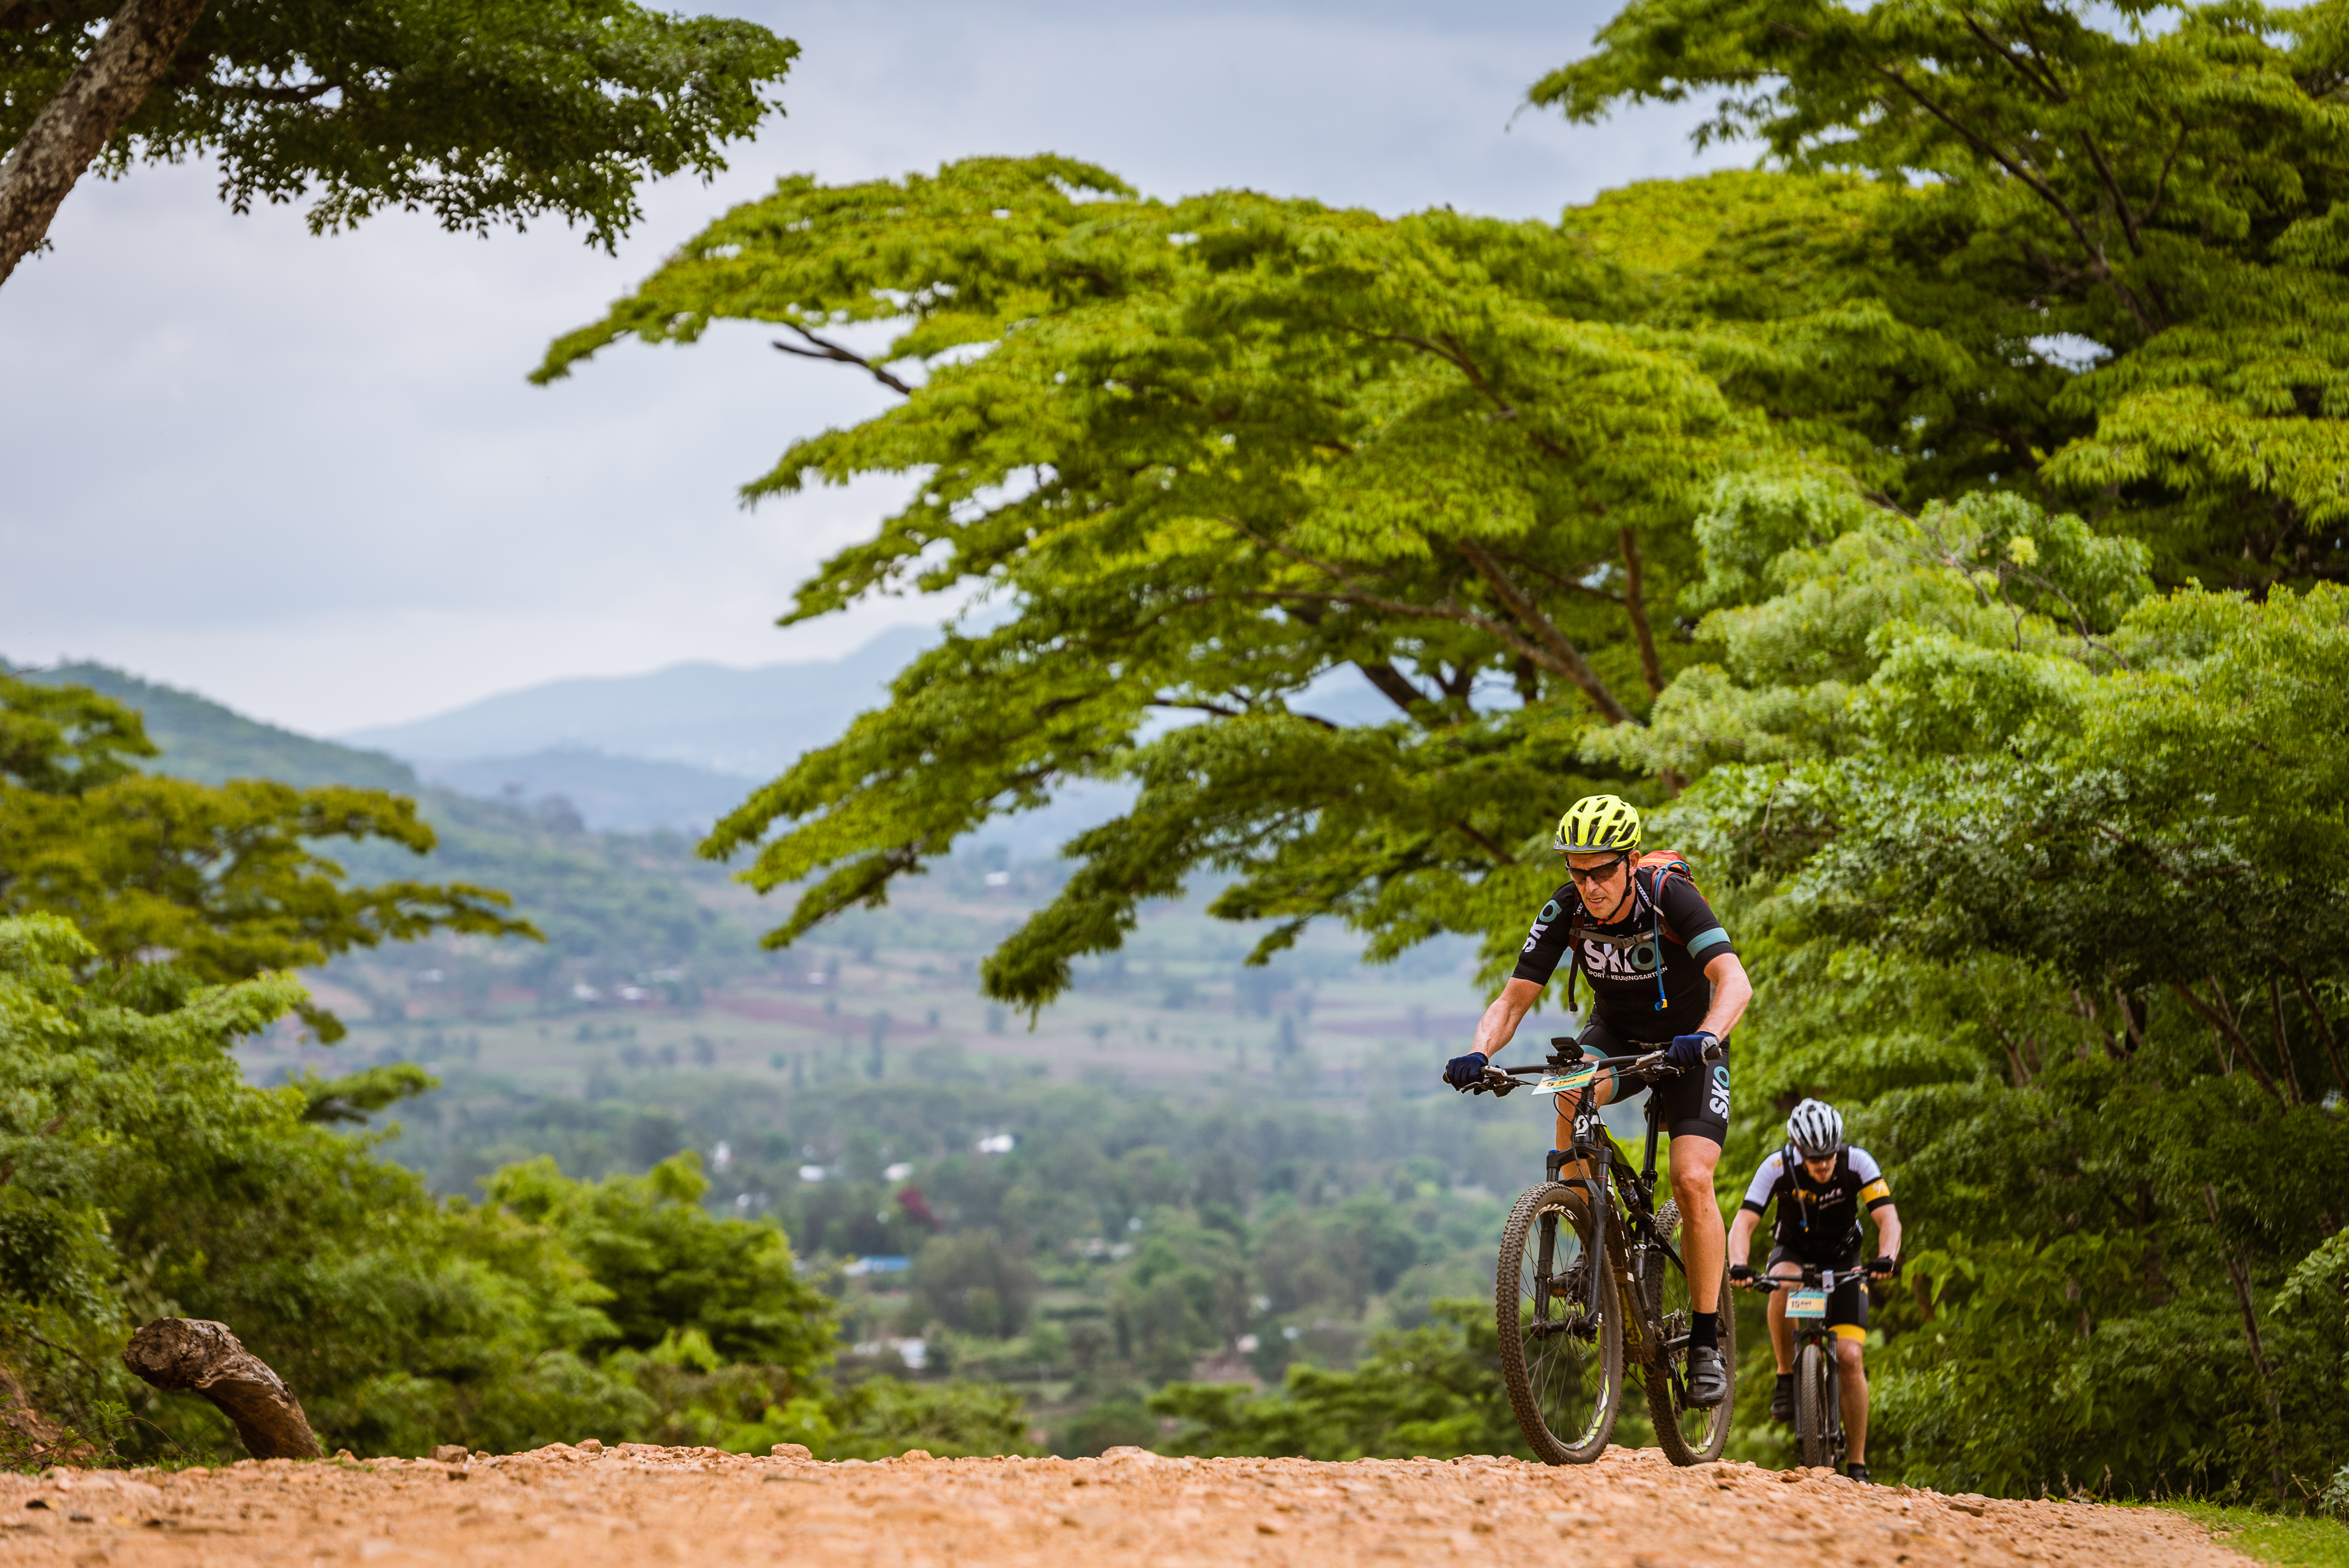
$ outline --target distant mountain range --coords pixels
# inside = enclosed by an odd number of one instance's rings
[[[343,783],[427,797],[427,816],[500,824],[560,820],[565,805],[591,833],[702,832],[805,750],[835,738],[856,714],[885,700],[887,681],[936,635],[920,628],[885,634],[842,660],[776,665],[747,670],[688,664],[643,676],[561,681],[490,698],[429,719],[355,732],[340,742],[309,738],[249,718],[207,698],[91,662],[16,672],[38,682],[87,686],[141,711],[150,736],[165,751],[156,769],[212,784],[233,778],[269,778],[305,787]],[[1123,810],[1131,790],[1080,779],[1043,809],[992,822],[973,836],[976,845],[1000,846],[1015,861],[1051,858],[1068,838]],[[507,809],[486,815],[461,803],[468,799]],[[724,769],[708,760],[731,758],[740,766]]]
[[[364,728],[337,737],[347,744],[385,751],[419,764],[595,754],[679,764],[736,781],[772,778],[805,750],[840,736],[855,715],[884,701],[890,678],[938,635],[934,629],[894,629],[839,660],[774,664],[744,670],[699,662],[677,665],[642,676],[564,679],[483,699],[441,715],[404,724]]]
[[[619,756],[576,746],[557,747],[523,756],[479,758],[450,761],[419,760],[415,770],[428,783],[468,795],[526,804],[559,798],[571,803],[587,827],[599,831],[645,832],[665,829],[698,833],[742,802],[760,780],[720,773],[686,764]]]
[[[885,702],[889,680],[939,634],[933,628],[909,627],[886,632],[842,659],[777,664],[746,669],[690,663],[636,676],[568,678],[490,697],[426,719],[350,731],[335,741],[310,738],[244,717],[210,700],[93,663],[56,666],[31,678],[86,685],[143,710],[150,733],[167,750],[166,770],[212,783],[233,777],[269,777],[301,785],[343,782],[414,794],[425,786],[528,811],[561,800],[594,832],[704,831],[807,750],[836,738],[858,713]],[[1117,815],[1133,797],[1129,788],[1077,780],[1042,810],[990,823],[973,837],[1022,860],[1050,857],[1071,835]],[[1380,722],[1393,716],[1390,704],[1350,668],[1325,675],[1296,705],[1339,723]]]
[[[233,778],[264,778],[307,789],[338,784],[416,794],[421,783],[416,771],[398,758],[296,734],[245,717],[200,695],[149,681],[109,665],[83,662],[35,669],[14,670],[20,677],[45,685],[86,686],[141,713],[149,738],[163,749],[163,758],[144,765],[152,770],[216,785]],[[0,659],[0,668],[15,668]]]

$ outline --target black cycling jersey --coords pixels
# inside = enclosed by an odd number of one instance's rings
[[[1623,1041],[1647,1045],[1698,1031],[1711,1001],[1711,986],[1703,965],[1735,949],[1717,917],[1686,876],[1635,873],[1633,895],[1622,917],[1602,925],[1585,917],[1580,941],[1582,971],[1592,985],[1595,1016]],[[1557,889],[1532,926],[1512,976],[1547,985],[1563,957],[1578,896],[1571,881]],[[1660,936],[1654,898],[1661,879],[1661,927]],[[1662,968],[1661,998],[1669,1005],[1659,1008],[1658,963]]]
[[[1825,1183],[1814,1182],[1799,1157],[1784,1147],[1763,1161],[1750,1184],[1741,1207],[1761,1215],[1775,1200],[1777,1208],[1773,1237],[1777,1247],[1798,1260],[1826,1267],[1842,1266],[1857,1257],[1861,1243],[1859,1218],[1862,1206],[1871,1212],[1892,1202],[1889,1184],[1874,1159],[1863,1149],[1849,1146],[1838,1153],[1834,1171]]]

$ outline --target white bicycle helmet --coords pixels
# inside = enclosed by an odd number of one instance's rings
[[[1815,1099],[1805,1099],[1791,1113],[1785,1127],[1787,1140],[1804,1159],[1823,1159],[1839,1152],[1845,1145],[1844,1119],[1832,1106]]]

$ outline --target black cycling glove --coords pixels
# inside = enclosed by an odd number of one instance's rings
[[[1718,1037],[1707,1031],[1700,1031],[1694,1034],[1674,1037],[1667,1052],[1667,1062],[1684,1072],[1696,1069],[1703,1065],[1706,1052],[1719,1046]]]
[[[1728,1266],[1727,1276],[1730,1282],[1735,1284],[1743,1284],[1755,1278],[1755,1271],[1747,1264],[1738,1264]]]
[[[1464,1091],[1481,1080],[1489,1058],[1480,1053],[1473,1052],[1451,1058],[1442,1071],[1444,1081],[1456,1089]]]
[[[1869,1261],[1868,1272],[1871,1277],[1896,1278],[1900,1274],[1900,1265],[1899,1258],[1889,1255],[1880,1255]]]

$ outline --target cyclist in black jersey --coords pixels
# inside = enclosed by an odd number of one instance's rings
[[[1653,1089],[1670,1141],[1668,1155],[1672,1189],[1682,1217],[1686,1274],[1692,1299],[1689,1368],[1689,1402],[1708,1408],[1727,1396],[1728,1379],[1718,1346],[1718,1313],[1724,1238],[1713,1183],[1730,1115],[1725,1042],[1751,999],[1752,987],[1727,934],[1684,871],[1634,866],[1641,830],[1637,810],[1615,796],[1579,799],[1562,818],[1552,847],[1566,858],[1570,879],[1555,891],[1532,926],[1515,972],[1481,1018],[1471,1051],[1446,1063],[1444,1079],[1463,1090],[1478,1080],[1487,1062],[1510,1042],[1574,944],[1573,965],[1590,981],[1594,1001],[1578,1041],[1587,1056],[1619,1056],[1662,1048],[1682,1071]],[[1561,1107],[1555,1147],[1571,1149],[1571,1132]],[[1599,1100],[1605,1104],[1617,1086],[1610,1080],[1599,1085]],[[1707,1063],[1706,1054],[1722,1046],[1722,1060]]]
[[[1863,1271],[1871,1278],[1898,1275],[1902,1227],[1885,1176],[1869,1152],[1846,1142],[1841,1115],[1826,1103],[1806,1098],[1788,1117],[1785,1146],[1764,1159],[1751,1182],[1729,1236],[1730,1281],[1744,1286],[1755,1277],[1746,1260],[1762,1216],[1775,1202],[1774,1244],[1764,1267],[1775,1276],[1799,1278],[1804,1264],[1836,1272],[1837,1283],[1828,1298],[1826,1322],[1836,1336],[1836,1360],[1851,1479],[1865,1482],[1868,1396],[1863,1360],[1869,1304],[1862,1281],[1862,1212],[1877,1226],[1878,1252]],[[1793,1333],[1785,1319],[1785,1297],[1774,1290],[1765,1309],[1778,1372],[1771,1409],[1774,1419],[1793,1424],[1795,1393]]]

